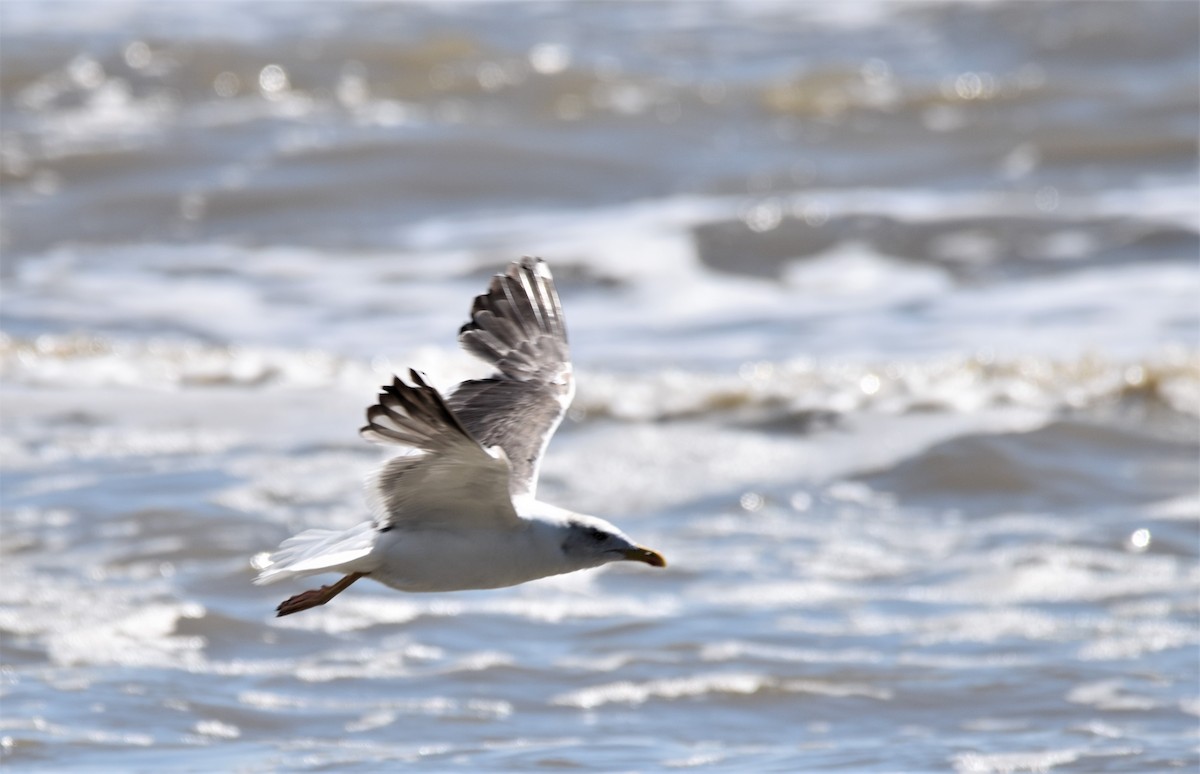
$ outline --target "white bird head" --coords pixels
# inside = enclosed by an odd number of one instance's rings
[[[563,524],[561,548],[568,561],[581,568],[598,566],[615,561],[639,561],[655,567],[666,567],[666,562],[663,556],[657,552],[634,543],[615,526],[599,518],[580,515],[574,515]]]

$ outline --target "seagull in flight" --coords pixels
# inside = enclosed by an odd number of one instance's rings
[[[629,559],[664,568],[663,555],[635,543],[611,523],[536,500],[540,459],[572,400],[575,390],[562,310],[550,271],[543,259],[525,257],[492,278],[487,292],[474,298],[469,321],[458,331],[460,345],[497,369],[489,378],[465,381],[445,398],[412,369],[407,382],[396,376],[366,413],[367,423],[359,432],[366,440],[409,450],[386,461],[366,482],[367,499],[375,518],[344,530],[311,529],[285,540],[276,551],[257,563],[259,585],[324,573],[342,574],[338,582],[292,596],[276,608],[280,617],[325,604],[364,577],[402,591],[429,592],[498,588]]]

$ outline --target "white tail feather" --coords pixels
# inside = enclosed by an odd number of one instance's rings
[[[375,541],[375,532],[372,522],[363,522],[347,530],[311,529],[289,538],[270,556],[254,582],[260,585],[327,572],[370,572],[363,559],[371,554]]]

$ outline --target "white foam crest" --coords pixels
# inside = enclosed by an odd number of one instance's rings
[[[887,701],[892,695],[890,691],[863,684],[810,680],[791,680],[755,673],[723,673],[703,673],[686,677],[668,678],[643,682],[621,681],[561,694],[550,700],[553,705],[590,709],[610,704],[640,705],[652,700],[670,701],[724,695],[752,695],[764,692],[791,694],[809,694],[833,697],[863,697]]]
[[[1041,662],[1035,657],[1004,653],[995,653],[980,655],[969,655],[940,653],[908,652],[898,656],[896,661],[900,664],[929,669],[975,671],[979,670],[1037,668]]]
[[[381,648],[366,647],[330,648],[297,659],[213,661],[206,664],[205,671],[210,674],[279,676],[315,683],[347,679],[394,678],[409,678],[424,664],[443,661],[445,654],[441,649],[415,642],[401,641],[393,647]],[[326,623],[342,618],[343,614],[335,607],[333,613],[311,615],[299,626],[289,619],[277,619],[273,621],[279,628],[318,631],[340,634],[360,627],[329,626],[310,620],[324,618]],[[348,599],[348,604],[353,605],[361,600]],[[388,623],[377,618],[373,623]],[[392,710],[398,707],[388,705]]]
[[[988,355],[871,363],[805,360],[746,362],[737,376],[669,370],[637,376],[598,373],[582,376],[573,412],[614,416],[632,420],[676,418],[781,406],[793,413],[871,411],[894,413],[916,410],[974,411],[987,406],[1016,406],[1037,409],[1079,408],[1102,404],[1126,395],[1153,394],[1181,413],[1200,415],[1200,352],[1169,350],[1143,359],[1123,360],[1092,355],[1071,359],[1032,357],[1003,359]]]
[[[959,774],[1015,774],[1019,772],[1046,772],[1058,766],[1077,762],[1085,753],[1082,749],[1075,748],[1058,750],[1029,752],[1001,753],[979,753],[973,752],[956,754],[951,761],[955,771]]]
[[[280,755],[274,756],[275,765],[284,770],[322,769],[332,771],[340,771],[363,767],[364,763],[386,761],[393,766],[397,763],[420,763],[431,757],[447,756],[459,749],[454,744],[438,743],[411,743],[400,745],[390,742],[378,742],[366,739],[340,738],[332,744],[324,739],[306,738],[293,738],[278,744]]]
[[[20,555],[6,557],[4,579],[0,586],[0,629],[40,643],[51,663],[68,667],[88,666],[169,667],[198,670],[204,663],[204,637],[176,633],[181,621],[205,618],[206,608],[194,602],[157,601],[164,583],[146,578],[136,584],[117,587],[103,584],[97,592],[95,574],[92,580],[43,573],[31,574]]]
[[[512,714],[513,706],[507,701],[477,698],[460,699],[438,696],[374,700],[359,696],[343,698],[306,691],[299,695],[295,695],[263,690],[248,690],[238,694],[238,702],[244,706],[265,710],[296,710],[313,709],[340,713],[355,712],[363,713],[360,718],[381,717],[385,714],[397,714],[444,717],[458,717],[492,719],[502,719]]]
[[[585,670],[595,672],[614,672],[638,663],[665,664],[679,664],[685,659],[684,654],[676,652],[655,651],[638,649],[634,651],[623,651],[601,654],[571,655],[556,662],[556,667],[572,670]]]
[[[494,597],[469,608],[472,612],[505,615],[546,623],[556,623],[568,620],[607,619],[613,618],[640,619],[664,619],[678,616],[683,602],[671,596],[630,596],[606,594],[602,596],[572,596],[568,597],[532,596],[528,598]]]
[[[110,33],[114,30],[136,30],[172,21],[170,33],[183,39],[234,39],[245,42],[262,41],[277,32],[278,24],[269,13],[259,11],[245,14],[238,25],[228,25],[228,6],[222,3],[183,10],[186,23],[179,23],[179,9],[166,6],[148,9],[125,3],[77,3],[55,4],[32,3],[28,4],[12,4],[5,14],[6,35],[43,35],[50,34],[91,35]]]
[[[65,665],[173,666],[198,667],[204,642],[202,637],[174,635],[175,627],[181,619],[203,617],[204,609],[195,603],[151,605],[113,620],[106,620],[92,625],[53,633],[47,643],[47,653],[54,662]]]
[[[70,621],[50,626],[51,631],[44,635],[47,655],[55,664],[66,665],[198,668],[203,662],[203,637],[176,635],[175,630],[180,620],[202,618],[205,614],[204,608],[194,603],[154,603],[132,610],[113,610],[112,600],[106,598],[102,609],[85,618],[77,613],[73,615],[56,612]]]
[[[825,433],[816,437],[801,433],[765,432],[755,424],[745,428],[733,423],[691,422],[619,424],[597,423],[578,428],[570,444],[559,443],[543,462],[543,481],[555,477],[570,482],[572,503],[586,512],[611,513],[636,512],[745,490],[747,481],[764,488],[810,486],[889,466],[923,448],[967,432],[1025,432],[1041,425],[1045,418],[1041,412],[985,410],[968,415],[953,414],[867,415],[856,417],[853,433]],[[891,439],[889,443],[862,443],[864,437]],[[608,485],[612,480],[625,482],[619,489]],[[586,469],[592,472],[584,478],[573,472]],[[676,451],[665,458],[661,451],[667,447]],[[788,536],[785,528],[777,536]]]
[[[885,656],[881,652],[859,648],[840,648],[836,650],[829,650],[772,645],[742,640],[729,641],[707,644],[701,648],[699,656],[702,661],[723,662],[750,659],[781,663],[827,664],[834,663],[876,664],[886,661]]]
[[[231,724],[215,719],[205,719],[197,722],[194,727],[195,732],[203,736],[211,737],[215,739],[238,739],[241,735],[241,730],[235,725]]]
[[[31,732],[38,735],[45,735],[61,743],[90,743],[107,746],[150,747],[157,741],[154,735],[132,731],[118,732],[102,729],[84,727],[79,724],[65,725],[50,722],[40,715],[34,715],[30,717],[8,717],[0,718],[0,730]],[[0,747],[6,756],[11,756],[14,743],[13,736],[0,737]],[[87,686],[73,686],[62,690],[84,690]],[[11,765],[11,759],[5,765]]]
[[[190,336],[250,347],[279,346],[302,340],[314,349],[371,356],[380,352],[380,329],[387,329],[387,346],[415,348],[440,339],[450,343],[467,309],[471,293],[481,289],[455,280],[475,266],[461,251],[449,250],[436,253],[330,253],[295,247],[253,249],[230,245],[182,246],[153,244],[58,248],[22,258],[6,286],[5,311],[15,319],[54,320],[59,329],[115,331],[156,340],[162,335]]]
[[[1199,492],[1157,502],[1149,506],[1144,513],[1150,518],[1176,521],[1195,521],[1200,520],[1200,492]]]
[[[69,473],[65,474],[40,476],[24,483],[7,489],[8,496],[16,498],[24,498],[56,492],[64,492],[94,486],[104,479],[97,473]],[[23,468],[35,469],[44,463],[63,458],[58,449],[49,453],[43,453],[27,444],[22,444],[16,439],[11,439],[11,452],[0,454],[5,469],[11,471]],[[17,445],[22,447],[20,453],[15,452]]]
[[[337,664],[321,663],[310,663],[297,666],[294,672],[294,677],[301,681],[312,683],[325,683],[342,680],[387,679],[398,679],[411,675],[408,670],[400,667],[376,664],[350,663]]]
[[[714,766],[732,758],[740,758],[739,753],[722,751],[701,752],[681,758],[666,759],[662,761],[662,765],[667,768],[678,769],[709,767]]]
[[[1181,336],[1178,322],[1194,317],[1193,300],[1200,289],[1200,276],[1185,262],[1105,266],[1011,282],[952,285],[944,269],[895,259],[865,245],[845,243],[786,267],[783,282],[713,272],[697,258],[690,229],[717,220],[736,221],[746,202],[742,197],[681,197],[585,211],[426,222],[407,233],[414,246],[425,251],[477,245],[495,253],[497,244],[547,256],[555,266],[581,265],[586,275],[616,281],[625,315],[614,320],[611,293],[571,299],[572,334],[578,351],[610,362],[659,363],[668,349],[672,362],[710,362],[716,357],[764,358],[802,346],[814,354],[879,358],[887,353],[941,354],[988,349],[1012,358],[1028,354],[1074,358],[1090,350],[1133,358]],[[885,215],[915,223],[950,218],[1041,217],[1026,195],[851,190],[777,197],[778,210],[801,212],[818,204],[830,216]],[[1093,220],[1100,216],[1128,219],[1131,207],[1146,220],[1173,224],[1179,207],[1161,209],[1168,197],[1156,197],[1128,190],[1124,208],[1099,214],[1088,196],[1064,205],[1056,218]],[[920,315],[897,312],[916,301],[921,305]],[[1088,300],[1064,310],[1064,297]],[[806,334],[819,325],[820,335]]]
[[[19,340],[8,337],[0,338],[0,375],[7,382],[44,386],[172,388],[186,386],[252,386],[274,381],[296,387],[329,386],[343,381],[368,382],[369,367],[364,363],[346,360],[320,352],[259,348],[211,346],[193,342],[151,340],[142,342],[112,340],[83,336],[58,336],[44,335],[32,340]]]
[[[128,427],[118,428],[105,427],[86,430],[77,434],[63,434],[56,438],[53,446],[42,451],[40,457],[43,462],[49,463],[72,459],[85,460],[137,457],[160,457],[168,455],[203,455],[218,454],[228,451],[241,439],[229,431],[183,430],[142,430]]]
[[[1031,608],[994,608],[986,610],[970,610],[921,622],[914,622],[916,642],[923,646],[962,642],[987,643],[1016,638],[1039,641],[1052,640],[1070,636],[1085,636],[1095,630],[1096,620],[1087,624],[1081,621],[1072,621]]]
[[[799,606],[820,606],[840,602],[848,602],[860,599],[860,592],[850,586],[821,580],[769,581],[759,580],[753,583],[733,584],[727,581],[714,588],[703,591],[703,600],[713,605],[741,610],[793,609]]]
[[[1175,557],[1138,554],[1085,547],[1048,544],[1032,544],[1027,546],[1001,549],[961,560],[947,559],[947,565],[963,564],[966,572],[958,579],[936,587],[911,587],[905,595],[914,600],[976,602],[985,601],[991,604],[1075,601],[1101,601],[1133,595],[1168,593],[1196,582],[1189,569]]]
[[[1129,692],[1124,679],[1108,679],[1079,685],[1071,689],[1066,697],[1067,701],[1092,707],[1099,711],[1136,712],[1149,711],[1161,706],[1161,702],[1150,697]]]
[[[1037,664],[1037,659],[1027,654],[989,652],[978,655],[942,651],[946,645],[1007,643],[1011,641],[1079,643],[1078,658],[1087,661],[1101,660],[1106,661],[1137,659],[1145,654],[1196,645],[1200,640],[1200,634],[1183,624],[1164,619],[1171,613],[1169,609],[1156,611],[1153,617],[1131,619],[1120,613],[1065,617],[1033,608],[993,606],[987,609],[973,608],[956,613],[926,616],[893,615],[877,613],[857,613],[833,623],[798,617],[780,619],[780,628],[813,636],[901,637],[921,649],[898,656],[900,663],[939,669],[966,670],[1005,668]],[[793,605],[820,606],[823,601],[795,599]],[[987,600],[973,599],[974,605]]]
[[[413,248],[432,251],[513,244],[554,261],[582,262],[598,276],[640,283],[656,277],[694,286],[706,273],[695,256],[689,233],[692,228],[712,222],[741,220],[747,208],[747,195],[710,196],[680,195],[587,209],[584,214],[574,210],[430,219],[405,228],[397,236]],[[952,219],[1046,217],[1027,192],[950,191],[854,187],[850,189],[809,189],[796,193],[780,193],[756,200],[781,213],[821,212],[823,218],[882,215],[917,224]],[[1128,219],[1131,214],[1148,221],[1200,231],[1200,218],[1193,205],[1197,192],[1194,184],[1157,183],[1153,186],[1061,195],[1054,217],[1068,222],[1101,218]],[[911,276],[940,286],[939,275],[921,270]],[[864,246],[847,253],[856,258],[863,255]],[[851,286],[860,279],[850,276]]]
[[[1112,628],[1117,631],[1105,631],[1083,644],[1077,656],[1084,661],[1111,661],[1137,659],[1157,652],[1190,646],[1194,649],[1200,642],[1200,633],[1192,626],[1161,620],[1118,621]]]
[[[358,733],[385,727],[395,722],[398,716],[397,712],[390,710],[378,710],[363,714],[357,719],[344,724],[345,731],[349,733]]]
[[[792,292],[804,295],[812,309],[836,308],[841,312],[856,307],[878,306],[884,298],[889,303],[902,303],[948,292],[952,289],[952,281],[946,272],[935,266],[919,266],[877,254],[867,246],[845,241],[823,253],[806,258],[803,262],[793,262],[784,269],[783,282]]]
[[[379,356],[370,360],[342,357],[321,350],[203,344],[195,341],[156,339],[142,341],[78,335],[44,335],[28,340],[0,334],[0,379],[11,384],[52,387],[118,387],[160,389],[276,386],[294,390],[329,388],[360,392],[373,389],[410,367],[429,372],[431,383],[446,391],[459,381],[480,376],[487,369],[456,349],[420,347],[400,357]]]
[[[517,660],[510,654],[495,650],[486,650],[463,655],[440,671],[441,674],[447,674],[481,672],[500,667],[513,666]]]

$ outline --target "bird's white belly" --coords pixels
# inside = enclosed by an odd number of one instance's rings
[[[369,573],[369,577],[390,587],[409,592],[434,592],[505,587],[570,570],[553,552],[541,548],[526,531],[469,530],[462,532],[435,530],[419,531],[395,530],[382,535],[376,550],[380,565]]]

